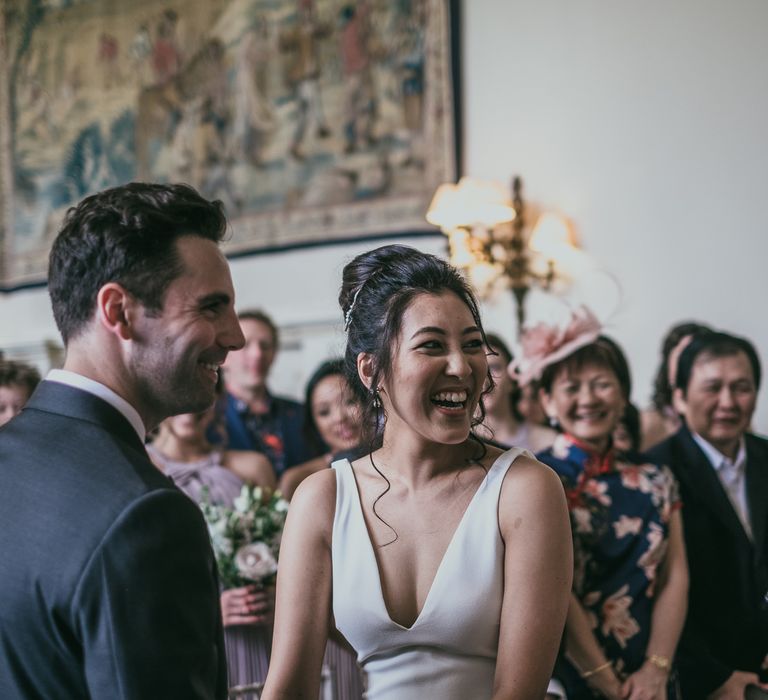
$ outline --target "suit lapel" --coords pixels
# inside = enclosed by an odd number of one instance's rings
[[[746,471],[746,489],[754,541],[756,552],[764,553],[766,545],[766,530],[768,526],[768,443],[751,435],[746,435],[747,458]]]
[[[738,516],[713,467],[704,453],[696,443],[688,430],[684,427],[679,432],[676,437],[684,454],[683,463],[690,491],[728,528],[737,536],[742,538],[751,545],[750,541]]]

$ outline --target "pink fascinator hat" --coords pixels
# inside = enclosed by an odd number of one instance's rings
[[[524,330],[521,339],[521,351],[517,358],[511,362],[508,368],[510,376],[522,386],[540,378],[545,368],[567,357],[577,350],[597,340],[602,331],[602,325],[592,312],[583,305],[574,309],[567,325],[560,327],[540,323],[529,329]]]

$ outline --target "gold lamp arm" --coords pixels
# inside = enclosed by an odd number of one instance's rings
[[[547,215],[539,220],[533,234],[526,231],[526,215],[522,192],[522,179],[514,175],[511,187],[511,202],[506,196],[502,187],[496,184],[465,177],[455,184],[447,183],[438,187],[426,216],[429,222],[440,227],[448,237],[451,262],[466,272],[481,294],[493,288],[496,281],[502,277],[515,298],[518,335],[525,325],[525,300],[533,284],[549,290],[555,278],[555,259],[563,244],[563,228],[551,226],[552,222],[563,223],[561,217]],[[531,251],[546,261],[546,271],[536,271]],[[535,238],[548,245],[546,251],[532,245]],[[535,235],[541,228],[545,235]],[[545,219],[550,225],[541,227]]]

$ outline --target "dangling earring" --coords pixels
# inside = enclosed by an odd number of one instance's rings
[[[555,430],[560,430],[560,425],[558,420],[556,416],[549,416],[548,418],[548,422],[551,428]]]
[[[379,388],[373,388],[371,392],[373,399],[372,404],[374,408],[378,410],[381,406],[381,401],[379,392]]]

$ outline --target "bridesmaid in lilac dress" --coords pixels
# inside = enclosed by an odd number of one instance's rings
[[[160,426],[158,435],[148,447],[148,451],[155,464],[183,491],[196,502],[201,502],[205,490],[210,501],[217,504],[231,505],[245,483],[270,488],[275,488],[274,472],[268,458],[257,452],[220,450],[206,439],[206,430],[215,417],[215,407],[198,414],[186,414],[166,419]],[[272,634],[274,590],[259,591],[253,586],[223,590],[221,600],[228,668],[229,686],[263,682],[267,673]]]

